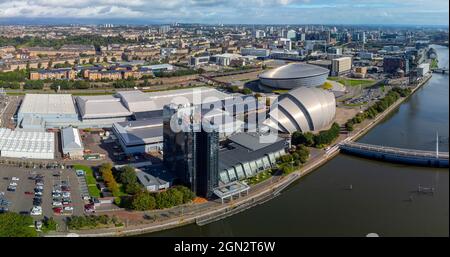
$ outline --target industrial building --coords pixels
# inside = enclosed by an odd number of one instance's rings
[[[334,94],[323,89],[310,87],[300,87],[280,96],[275,106],[272,106],[269,115],[270,117],[264,122],[266,125],[283,133],[287,133],[291,134],[297,131],[305,132],[312,131],[317,131],[325,129],[333,122],[336,111],[336,103]]]
[[[104,96],[77,96],[75,99],[78,109],[78,111],[83,123],[82,127],[111,127],[113,123],[118,122],[122,122],[126,120],[134,114],[131,112],[122,104],[121,99],[113,96],[106,95]]]
[[[228,138],[228,144],[219,151],[219,181],[225,184],[235,181],[241,180],[255,176],[259,172],[272,168],[276,165],[276,160],[281,156],[286,154],[285,150],[288,146],[288,144],[284,139],[277,137],[273,140],[264,140],[264,137],[269,137],[258,133],[238,133]]]
[[[352,67],[352,58],[350,57],[340,57],[342,58],[337,58],[332,60],[332,66],[331,75],[334,76],[339,76],[346,73],[350,72]]]
[[[143,153],[162,149],[163,136],[162,117],[155,118],[136,121],[117,122],[113,126],[113,132],[116,136],[124,152],[128,154],[139,153]]]
[[[35,132],[12,130],[4,128],[0,128],[0,156],[3,157],[19,158],[42,159],[54,159],[55,149],[55,140],[54,133],[40,132]]]
[[[78,115],[71,95],[67,94],[26,94],[19,109],[17,116],[17,124],[22,128],[35,128],[43,125],[46,128],[57,128],[66,127],[78,122]]]
[[[78,129],[72,127],[68,127],[61,130],[62,147],[62,151],[64,155],[72,159],[82,159],[84,155],[84,148]]]
[[[262,85],[267,86],[272,88],[285,89],[291,89],[301,87],[312,87],[322,85],[326,80],[329,74],[329,70],[318,66],[302,63],[292,63],[270,70],[258,76]]]

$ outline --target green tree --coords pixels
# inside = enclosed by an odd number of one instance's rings
[[[21,215],[16,213],[10,212],[0,214],[0,237],[33,237],[37,236],[37,233],[33,226],[33,220],[31,216]]]
[[[156,202],[154,197],[148,192],[142,192],[133,196],[131,204],[132,209],[141,211],[150,210],[154,209],[156,206]]]

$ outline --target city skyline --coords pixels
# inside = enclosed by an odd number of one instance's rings
[[[448,12],[449,4],[447,0],[437,0],[431,1],[415,0],[411,1],[373,0],[363,2],[354,0],[334,1],[312,0],[249,0],[245,1],[229,0],[192,0],[188,1],[172,0],[161,2],[156,1],[134,0],[127,1],[103,0],[99,1],[87,0],[82,0],[75,2],[63,2],[52,0],[38,0],[28,1],[18,0],[8,1],[0,0],[0,23],[36,23],[40,24],[63,23],[102,23],[139,24],[166,23],[178,22],[182,23],[227,24],[344,24],[353,25],[357,24],[372,25],[431,25],[448,26],[449,16]],[[333,13],[324,17],[323,12]]]

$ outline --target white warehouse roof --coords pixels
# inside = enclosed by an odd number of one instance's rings
[[[77,106],[80,114],[83,119],[104,118],[123,117],[132,115],[132,113],[121,103],[120,98],[108,95],[103,96],[80,96],[76,97]]]
[[[138,112],[159,111],[163,109],[164,105],[172,103],[180,104],[193,103],[195,100],[197,104],[206,103],[210,103],[234,97],[232,95],[224,93],[213,88],[203,87],[199,87],[197,88],[193,88],[173,90],[145,93],[138,91],[128,91],[118,92],[118,96],[120,96],[125,106],[132,112]]]
[[[55,143],[54,133],[42,132],[30,132],[6,129],[7,128],[0,128],[0,155],[4,157],[21,158],[44,159],[54,159],[54,148],[55,150],[54,141]]]
[[[84,149],[78,129],[72,128],[73,127],[68,127],[61,130],[62,136],[62,148],[64,153],[71,152],[69,151],[76,150],[82,150]]]
[[[27,113],[38,114],[76,114],[76,112],[73,100],[70,94],[26,94],[23,101],[21,106],[19,112],[23,114]]]

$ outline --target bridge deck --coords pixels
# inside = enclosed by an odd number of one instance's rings
[[[436,152],[432,151],[428,151],[409,149],[405,149],[393,147],[380,146],[354,142],[347,142],[340,145],[344,147],[344,148],[347,147],[375,152],[383,153],[387,153],[404,156],[419,157],[432,157],[436,158]],[[441,159],[449,159],[449,153],[447,152],[439,152],[438,158]]]

